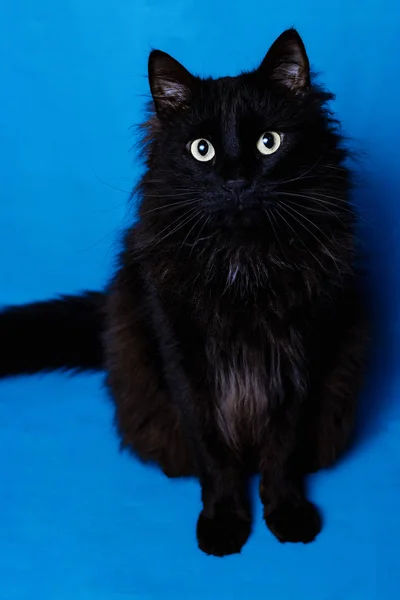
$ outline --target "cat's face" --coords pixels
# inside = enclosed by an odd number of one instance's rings
[[[321,228],[325,233],[335,229],[347,214],[344,208],[348,186],[347,171],[342,165],[345,154],[339,144],[339,138],[323,105],[331,96],[311,86],[308,60],[301,40],[296,32],[289,30],[276,41],[257,70],[234,77],[202,80],[193,76],[171,57],[156,50],[150,57],[150,83],[157,114],[150,120],[149,171],[144,180],[145,200],[142,207],[142,214],[154,219],[165,232],[184,243],[192,243],[195,238],[217,233],[223,237],[241,240],[260,238],[270,243],[289,244],[307,241],[313,246]]]

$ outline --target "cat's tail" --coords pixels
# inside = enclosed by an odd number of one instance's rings
[[[21,374],[31,374],[43,371],[62,370],[80,371],[85,370],[100,370],[103,366],[102,333],[105,294],[98,292],[88,292],[78,296],[63,296],[53,300],[9,307],[0,312],[0,378]]]

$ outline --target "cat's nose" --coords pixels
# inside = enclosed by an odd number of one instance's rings
[[[224,189],[228,190],[238,195],[245,189],[247,185],[247,181],[244,179],[230,179],[232,180],[227,180],[223,185]]]

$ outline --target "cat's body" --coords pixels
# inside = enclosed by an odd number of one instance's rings
[[[156,461],[169,476],[198,475],[202,487],[203,509],[197,528],[199,545],[206,552],[219,555],[239,551],[250,532],[251,518],[246,483],[250,471],[261,471],[260,491],[266,522],[281,541],[312,541],[320,528],[319,512],[305,499],[304,474],[332,464],[347,445],[352,428],[366,345],[367,326],[355,268],[354,215],[348,200],[350,179],[339,134],[324,105],[331,96],[310,85],[307,57],[298,34],[290,29],[275,42],[258,70],[235,78],[203,81],[194,77],[169,56],[155,50],[149,60],[150,83],[156,110],[146,125],[145,143],[147,170],[139,187],[141,198],[139,222],[127,232],[117,272],[106,293],[7,310],[0,315],[0,336],[5,342],[6,353],[0,364],[0,376],[49,368],[107,368],[107,381],[116,405],[116,419],[123,443],[145,460]],[[81,336],[87,341],[76,351]]]

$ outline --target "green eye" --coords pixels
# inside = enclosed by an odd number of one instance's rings
[[[281,136],[276,132],[271,131],[267,131],[262,134],[257,143],[257,148],[260,153],[264,155],[268,155],[272,154],[277,151],[281,144]]]
[[[202,162],[206,162],[212,160],[215,155],[215,150],[211,142],[205,139],[196,139],[191,143],[190,147],[190,151],[193,157],[197,160]]]

